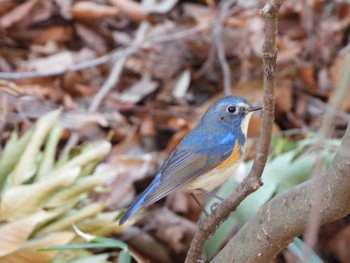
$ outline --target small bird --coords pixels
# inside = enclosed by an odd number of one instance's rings
[[[172,152],[164,163],[152,182],[137,198],[119,221],[120,226],[137,211],[140,207],[147,207],[178,189],[189,191],[201,189],[205,191],[212,191],[232,175],[242,158],[244,153],[249,122],[253,112],[263,108],[259,106],[252,106],[245,98],[237,96],[229,96],[219,100],[211,105],[203,116],[199,123],[189,132]]]

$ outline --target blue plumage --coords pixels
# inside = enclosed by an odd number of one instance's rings
[[[149,195],[160,182],[160,175],[157,175],[156,177],[141,195],[140,194],[136,200],[135,200],[133,204],[123,216],[120,220],[119,222],[120,226],[122,224],[140,208],[144,202],[145,198]]]
[[[225,179],[232,173],[228,168],[227,161],[231,164],[238,162],[243,154],[246,137],[248,123],[252,112],[261,109],[261,107],[251,106],[247,100],[241,97],[230,96],[222,99],[211,105],[206,112],[199,123],[178,145],[163,164],[158,174],[142,194],[136,199],[120,220],[119,224],[122,224],[141,207],[147,207],[177,189],[182,188],[188,189],[197,188],[198,185],[210,188],[215,187]],[[238,154],[235,152],[238,146]],[[214,178],[217,176],[226,178]]]

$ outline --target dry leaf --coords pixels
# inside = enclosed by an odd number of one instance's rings
[[[12,253],[6,256],[0,258],[0,263],[26,263],[30,262],[41,263],[46,263],[56,255],[59,252],[57,251],[37,252],[38,249],[56,245],[65,245],[74,238],[75,234],[72,232],[60,232],[56,233],[53,233],[45,237],[32,240],[28,241],[22,245],[19,249]]]
[[[2,196],[1,205],[0,203],[1,219],[4,220],[15,219],[25,217],[30,215],[41,209],[44,205],[47,200],[56,190],[69,185],[75,180],[80,173],[81,169],[77,167],[64,171],[66,172],[59,175],[61,176],[48,176],[45,180],[35,183],[27,185],[23,185],[15,186],[6,191]]]
[[[70,11],[73,17],[77,19],[87,20],[98,19],[112,18],[117,16],[119,12],[118,13],[118,9],[112,6],[101,5],[93,2],[83,1],[82,2],[78,2],[73,5],[70,9]]]
[[[13,252],[19,248],[27,239],[34,229],[35,226],[40,222],[46,219],[51,216],[51,213],[39,210],[38,212],[28,217],[23,218],[19,220],[15,220],[15,221],[3,223],[0,226],[0,237],[1,235],[0,244],[0,263],[1,261],[1,257],[5,256]]]
[[[125,14],[131,19],[137,22],[139,22],[146,19],[147,18],[147,14],[146,13],[142,8],[140,4],[134,1],[130,0],[108,0],[113,6],[117,7],[120,11],[121,12]]]
[[[29,0],[20,5],[19,5],[3,16],[0,20],[0,26],[4,28],[7,28],[20,21],[24,18],[23,17],[27,16],[28,14],[39,0]]]

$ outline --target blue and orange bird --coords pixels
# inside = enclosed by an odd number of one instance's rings
[[[178,189],[189,191],[201,189],[211,191],[220,185],[233,174],[244,153],[249,122],[253,112],[263,108],[259,106],[253,106],[244,98],[236,96],[229,96],[219,100],[211,105],[203,116],[198,125],[193,128],[184,138],[173,151],[164,163],[154,179],[142,194],[140,194],[120,220],[119,223],[121,225],[139,209],[142,207],[147,207]]]

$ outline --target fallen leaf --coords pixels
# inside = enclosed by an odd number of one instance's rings
[[[10,222],[2,223],[0,226],[0,233],[1,237],[0,242],[0,260],[1,262],[1,257],[5,256],[13,252],[19,248],[28,238],[38,223],[46,219],[51,215],[47,212],[38,210],[38,212],[28,217],[23,218],[19,220],[17,220]]]
[[[140,81],[135,84],[124,92],[119,96],[119,100],[123,102],[134,103],[136,103],[143,99],[146,96],[155,91],[158,87],[159,83],[155,81],[152,80],[149,74],[145,74]]]
[[[74,18],[79,19],[86,20],[99,19],[112,18],[117,16],[119,12],[118,13],[118,9],[112,6],[101,5],[93,2],[83,1],[82,2],[78,2],[73,5],[70,9],[70,12]]]
[[[39,0],[29,0],[17,6],[9,12],[0,18],[0,26],[4,28],[7,28],[20,21],[24,18],[23,17],[27,16],[28,14],[33,8]]]
[[[0,263],[26,263],[30,262],[41,263],[45,263],[49,261],[59,252],[55,251],[37,252],[38,249],[56,245],[65,245],[74,238],[75,234],[72,232],[56,232],[42,238],[33,239],[23,244],[19,249],[12,253],[6,256],[0,258]]]
[[[108,0],[113,6],[117,7],[120,11],[121,12],[127,15],[128,17],[136,22],[139,22],[146,19],[147,17],[147,15],[140,4],[134,1],[130,0]]]

